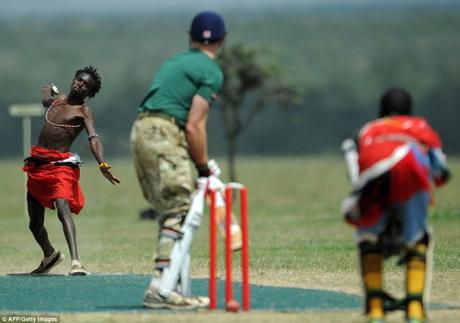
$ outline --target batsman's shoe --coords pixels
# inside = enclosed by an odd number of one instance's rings
[[[174,291],[167,297],[162,296],[153,289],[149,288],[146,293],[143,303],[144,307],[155,309],[163,309],[184,310],[188,310],[206,307],[209,306],[209,299],[204,299],[196,297],[186,297]]]
[[[196,308],[208,308],[210,304],[210,300],[209,297],[203,296],[191,296],[190,299],[194,300],[195,304],[196,304]]]
[[[43,258],[38,268],[37,268],[30,273],[35,274],[44,274],[48,273],[51,269],[58,265],[58,264],[64,260],[65,256],[57,250],[55,250],[50,256],[46,257]]]
[[[89,272],[81,265],[80,261],[76,260],[72,260],[71,264],[71,268],[69,272],[69,275],[72,276],[85,276],[89,274]]]

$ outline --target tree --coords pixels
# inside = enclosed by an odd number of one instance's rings
[[[237,43],[227,47],[218,60],[224,73],[224,82],[220,97],[219,109],[222,113],[222,121],[225,133],[225,138],[227,142],[227,159],[229,170],[229,177],[231,181],[236,181],[236,168],[235,161],[238,139],[247,129],[252,122],[255,116],[265,108],[272,105],[291,106],[300,103],[301,98],[300,91],[285,79],[282,68],[267,49],[260,47],[250,47],[241,43]]]

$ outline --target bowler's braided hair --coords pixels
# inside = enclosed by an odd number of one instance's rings
[[[101,78],[96,68],[90,65],[76,71],[75,74],[75,78],[77,78],[80,74],[85,73],[90,75],[93,79],[95,83],[89,95],[90,97],[94,97],[96,93],[98,93],[101,88]]]

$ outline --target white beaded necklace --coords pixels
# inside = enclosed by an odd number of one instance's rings
[[[48,117],[49,112],[54,106],[54,104],[58,101],[56,100],[54,101],[53,101],[49,108],[47,110],[45,114],[45,119],[47,123],[53,126],[60,127],[74,128],[78,128],[83,126],[82,124],[78,125],[63,124],[59,124],[51,122]]]

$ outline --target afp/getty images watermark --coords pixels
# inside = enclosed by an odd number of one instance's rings
[[[7,322],[25,322],[36,323],[40,322],[45,323],[58,323],[59,321],[59,316],[51,315],[33,315],[13,314],[3,314],[5,315],[0,315],[0,323]]]

